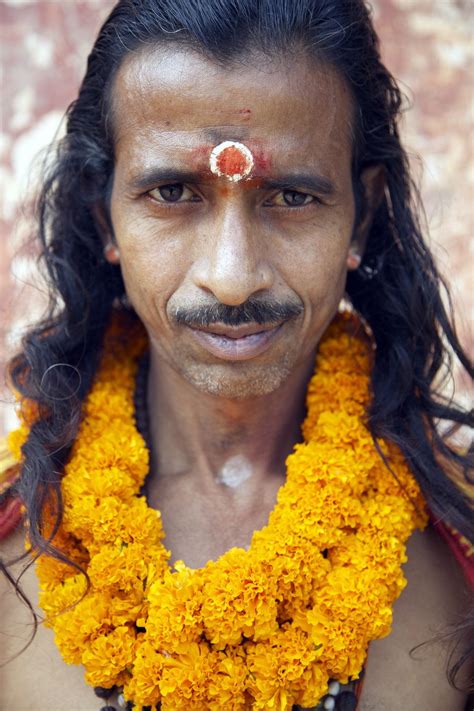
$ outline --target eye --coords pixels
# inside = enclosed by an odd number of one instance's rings
[[[184,185],[180,183],[173,183],[161,186],[152,190],[148,193],[152,198],[158,202],[174,203],[181,202],[193,202],[198,201],[201,199],[188,188]]]
[[[295,207],[301,207],[314,202],[318,202],[317,198],[309,194],[294,190],[282,190],[269,201],[266,204],[270,206]]]

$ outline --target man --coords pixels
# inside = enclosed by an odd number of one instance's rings
[[[325,709],[359,702],[359,708],[464,709],[465,697],[446,683],[439,660],[427,654],[422,676],[407,652],[463,608],[462,584],[448,552],[430,528],[412,535],[408,546],[407,589],[395,605],[391,636],[371,643],[362,694],[345,691],[345,701],[326,683],[358,676],[367,642],[388,633],[389,608],[404,586],[398,572],[409,532],[424,527],[423,514],[413,513],[389,477],[395,473],[419,506],[419,491],[392,444],[401,448],[434,514],[449,513],[448,522],[471,534],[469,498],[439,466],[442,455],[449,468],[460,459],[436,433],[434,417],[467,422],[467,414],[437,402],[431,391],[446,337],[467,366],[467,362],[446,317],[437,288],[438,277],[410,207],[406,160],[396,131],[400,94],[380,61],[364,3],[205,3],[120,2],[99,33],[57,163],[43,190],[40,230],[54,290],[65,306],[25,340],[24,352],[11,365],[12,380],[25,398],[21,473],[16,486],[26,506],[32,544],[44,548],[44,538],[90,577],[92,589],[85,591],[82,575],[44,555],[38,571],[44,608],[65,661],[85,664],[88,682],[105,698],[121,685],[127,699],[145,707],[161,701],[163,708],[285,708],[321,701]],[[20,660],[31,672],[7,690],[9,707],[52,708],[66,689],[75,708],[91,708],[90,689],[55,656],[53,676],[36,672],[38,655],[55,655],[48,632],[42,630]],[[348,618],[331,617],[342,638],[364,606],[374,604],[368,640],[359,641],[363,625],[354,625],[353,660],[348,647],[330,661],[325,596],[336,590],[330,581],[351,574],[349,588],[335,591],[334,608],[355,597],[354,609]],[[375,343],[369,400],[367,367],[372,358],[362,326],[347,318],[322,340],[346,292],[371,331]],[[288,656],[291,633],[297,636],[301,657],[291,678],[288,661],[266,676],[275,648]],[[304,524],[283,567],[270,585],[286,544],[277,519],[284,499],[288,539]],[[331,534],[323,512],[312,519],[319,500],[332,501],[341,522]],[[151,452],[143,499],[131,494],[131,484],[142,485],[148,467],[134,419]],[[228,592],[243,569],[242,598],[256,603],[239,607]],[[303,430],[311,477],[294,457]],[[282,581],[296,559],[295,600]],[[374,581],[374,600],[357,588],[357,578]],[[267,539],[268,560],[253,548],[271,531],[276,535]],[[215,629],[211,618],[220,595],[225,600]],[[166,551],[162,546],[152,510],[159,511]],[[319,446],[327,448],[314,472],[311,458]],[[359,570],[356,564],[360,545],[369,557]],[[335,384],[323,398],[325,371]],[[297,498],[299,477],[310,494]],[[385,440],[378,453],[369,435]],[[366,455],[368,464],[355,476],[355,468]],[[332,343],[339,356],[324,360]],[[183,608],[176,607],[177,590],[183,591]],[[370,534],[381,544],[370,554]],[[143,345],[137,322],[146,333],[148,345]],[[383,579],[374,561],[391,576]]]

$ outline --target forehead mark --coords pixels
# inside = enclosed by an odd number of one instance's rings
[[[212,173],[218,176],[224,177],[233,182],[237,182],[249,176],[254,166],[254,158],[252,153],[248,147],[241,143],[234,141],[224,141],[212,149],[209,159],[209,166]]]

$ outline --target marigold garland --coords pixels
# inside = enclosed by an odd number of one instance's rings
[[[53,544],[88,571],[91,586],[87,593],[83,574],[51,557],[41,556],[36,565],[41,588],[40,603],[65,662],[85,665],[87,682],[93,686],[123,685],[125,697],[140,707],[160,704],[163,711],[272,709],[284,711],[296,704],[310,708],[326,693],[330,677],[345,683],[360,674],[370,641],[390,634],[393,604],[407,583],[400,565],[407,561],[405,543],[415,528],[423,529],[427,522],[425,505],[419,488],[399,451],[389,443],[381,445],[400,484],[383,464],[364,421],[369,398],[370,346],[365,339],[352,337],[353,317],[345,314],[334,320],[320,345],[315,371],[307,394],[308,414],[303,426],[304,440],[287,459],[287,476],[266,527],[254,533],[249,550],[234,548],[197,571],[178,561],[171,570],[159,512],[151,509],[139,492],[148,471],[148,450],[135,425],[133,398],[138,358],[146,346],[143,335],[117,316],[109,330],[95,383],[84,405],[83,421],[62,481],[64,518]],[[10,439],[19,457],[29,422]],[[402,492],[401,485],[417,506]]]

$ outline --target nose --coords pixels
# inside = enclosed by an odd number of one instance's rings
[[[226,209],[220,218],[212,221],[206,234],[200,242],[200,254],[195,265],[194,276],[195,285],[212,294],[222,304],[237,306],[245,302],[249,297],[257,292],[268,289],[272,286],[274,277],[272,267],[269,261],[269,255],[263,239],[256,227],[252,228],[250,215],[246,214],[245,207],[236,205]]]

